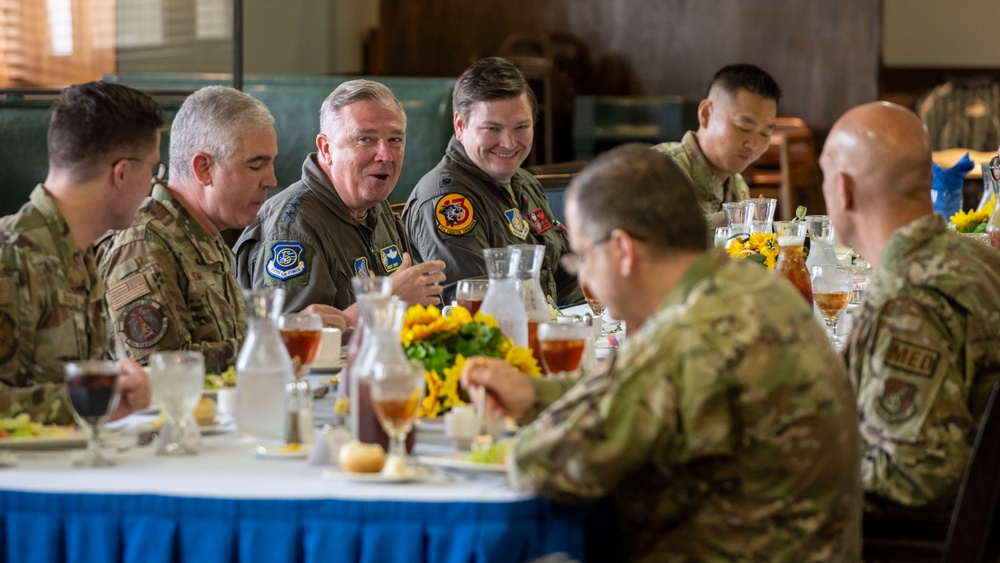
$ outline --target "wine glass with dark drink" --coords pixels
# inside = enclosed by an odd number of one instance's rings
[[[467,309],[473,316],[479,310],[485,297],[488,287],[489,281],[487,277],[478,277],[459,280],[456,285],[456,304]]]
[[[402,460],[403,465],[407,465],[407,453],[405,443],[407,435],[411,430],[423,395],[425,379],[422,363],[412,361],[398,364],[379,363],[375,365],[370,387],[370,394],[373,408],[382,427],[390,438],[389,457],[396,456]],[[388,460],[386,466],[390,466]]]
[[[854,270],[853,266],[831,265],[822,265],[812,267],[812,289],[814,301],[824,319],[828,332],[828,337],[834,348],[839,351],[843,348],[843,343],[837,335],[837,323],[840,312],[846,308],[851,299],[853,287]]]
[[[319,314],[299,313],[283,314],[279,320],[279,330],[293,364],[296,378],[300,379],[309,373],[310,367],[315,360],[320,348],[323,324],[322,319]]]
[[[117,403],[118,368],[116,362],[104,360],[69,361],[65,365],[65,383],[68,399],[78,419],[84,422],[89,428],[88,446],[84,457],[74,462],[74,467],[101,467],[114,465],[113,461],[104,456],[100,449],[99,430],[101,425],[111,413]]]
[[[586,349],[587,338],[591,336],[590,328],[586,325],[569,322],[547,322],[539,324],[538,337],[543,367],[548,375],[563,375],[576,371],[581,365]]]

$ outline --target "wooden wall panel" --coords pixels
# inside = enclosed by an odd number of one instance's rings
[[[778,113],[801,117],[822,133],[849,107],[877,98],[881,0],[552,0],[381,0],[382,71],[387,75],[412,76],[456,76],[476,57],[493,54],[505,37],[516,32],[540,32],[573,37],[587,45],[586,70],[576,84],[577,93],[602,94],[673,95],[700,98],[715,71],[726,63],[742,61],[758,64],[773,74],[786,92]]]

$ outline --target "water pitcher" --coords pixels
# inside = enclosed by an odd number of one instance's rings
[[[540,282],[540,274],[545,254],[545,247],[541,245],[511,245],[521,251],[517,276],[517,283],[522,302],[526,310],[528,331],[527,332],[528,345],[539,364],[542,365],[541,353],[538,341],[537,332],[539,323],[550,321],[551,317],[547,300]]]
[[[505,248],[488,248],[483,250],[489,281],[488,289],[480,310],[484,314],[492,315],[501,331],[517,345],[528,346],[528,317],[517,286],[517,278],[520,267],[521,250],[513,247]]]
[[[284,290],[279,288],[244,291],[249,321],[249,331],[236,361],[238,402],[237,413],[237,423],[240,431],[244,434],[262,438],[279,439],[284,438],[286,418],[286,385],[294,380],[292,363],[277,327],[277,319],[281,312],[284,300]]]

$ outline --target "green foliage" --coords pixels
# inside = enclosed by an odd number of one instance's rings
[[[421,361],[426,369],[436,371],[440,374],[455,363],[455,358],[459,353],[465,357],[478,356],[499,357],[499,349],[504,340],[504,335],[500,330],[479,322],[472,322],[461,326],[457,333],[445,332],[434,333],[412,344],[404,350],[408,359]]]

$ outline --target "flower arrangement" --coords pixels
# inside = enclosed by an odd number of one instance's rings
[[[538,377],[541,373],[537,362],[528,348],[514,345],[512,340],[503,335],[492,316],[477,312],[474,317],[465,307],[453,307],[446,317],[437,307],[416,305],[407,310],[401,332],[401,340],[407,359],[420,361],[424,365],[427,390],[418,414],[423,417],[436,417],[456,406],[464,404],[467,399],[459,387],[459,378],[467,357],[486,356],[502,359],[527,375]]]
[[[750,235],[741,234],[732,237],[726,251],[733,257],[752,260],[766,266],[770,272],[774,269],[779,250],[777,236],[772,233],[757,232]]]
[[[984,206],[979,210],[959,211],[951,216],[950,220],[953,230],[962,233],[986,233],[987,224],[993,212],[996,198],[994,194]]]

